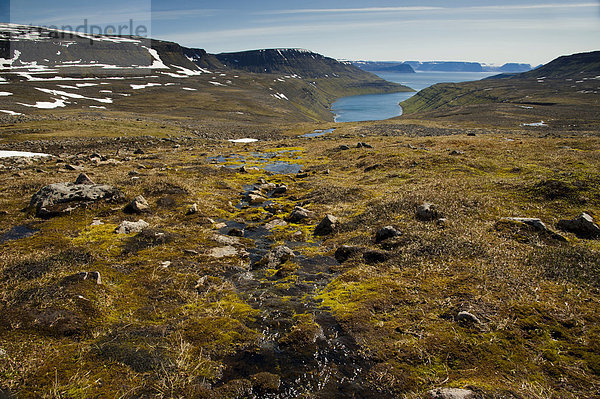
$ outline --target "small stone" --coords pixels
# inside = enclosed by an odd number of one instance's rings
[[[251,205],[259,205],[269,200],[265,197],[261,195],[253,193],[249,193],[245,198],[247,202]]]
[[[76,171],[81,170],[84,168],[81,166],[71,164],[67,164],[66,166],[65,164],[65,169],[67,170]]]
[[[97,226],[105,224],[100,220],[98,219],[94,219],[91,224],[91,226]]]
[[[141,155],[145,154],[145,153],[141,148],[137,148],[133,153],[137,155]]]
[[[564,231],[571,232],[582,238],[595,238],[600,237],[600,228],[594,221],[593,217],[587,213],[583,213],[576,218],[569,220],[560,220],[558,223],[558,228]]]
[[[295,177],[299,179],[305,178],[309,176],[309,173],[305,172],[301,172],[303,173],[297,173]]]
[[[265,224],[265,228],[270,230],[276,227],[282,226],[286,226],[287,224],[288,223],[281,219],[275,219]]]
[[[417,208],[416,216],[418,220],[425,221],[432,221],[440,218],[440,214],[435,205],[430,203],[426,202],[422,204]]]
[[[279,375],[267,372],[261,372],[251,376],[250,379],[254,388],[258,394],[262,394],[270,392],[277,392],[279,389],[281,383],[281,379]]]
[[[115,229],[115,233],[119,234],[123,234],[138,233],[149,227],[148,223],[141,219],[136,222],[128,221],[124,221]]]
[[[227,233],[228,236],[241,237],[243,237],[244,233],[242,229],[237,228],[233,227],[235,228],[231,228]]]
[[[274,188],[272,195],[274,196],[281,195],[282,195],[286,193],[288,189],[286,185],[282,184],[281,184]]]
[[[464,155],[464,152],[459,150],[452,150],[449,154],[449,155],[454,156],[460,155]]]
[[[314,231],[314,235],[320,236],[332,234],[337,227],[338,220],[335,216],[331,215],[326,215],[322,220],[316,227]]]
[[[466,311],[460,311],[455,318],[457,322],[464,324],[481,324],[481,322],[478,317],[471,313]]]
[[[385,240],[402,235],[400,234],[402,233],[392,226],[386,226],[376,231],[375,241],[378,243]]]
[[[351,258],[365,251],[363,250],[365,249],[355,246],[343,245],[337,249],[333,257],[340,263],[342,263]]]
[[[292,211],[288,217],[288,221],[293,223],[297,223],[307,219],[310,219],[315,217],[314,213],[304,208],[297,206],[292,210]]]
[[[373,146],[369,144],[362,142],[360,142],[357,144],[357,148],[369,148],[369,149],[373,148]]]
[[[269,268],[276,268],[282,264],[295,257],[295,253],[291,249],[286,246],[278,246],[273,249],[266,254],[258,263],[259,266],[266,266]]]
[[[475,399],[476,397],[475,392],[467,389],[453,388],[437,388],[427,392],[426,399]]]
[[[472,132],[470,132],[466,134],[468,135],[466,136],[476,136],[476,134]]]
[[[81,173],[77,178],[74,183],[75,184],[88,185],[92,185],[96,184],[84,173]]]
[[[337,148],[342,151],[347,150],[351,149],[350,148],[349,146],[345,145],[341,145]]]
[[[238,251],[235,247],[231,246],[224,246],[226,247],[213,248],[208,252],[209,256],[211,256],[215,258],[220,258],[234,256],[238,255]]]
[[[195,203],[191,205],[187,212],[187,216],[188,215],[196,214],[198,211],[198,207],[197,203]]]
[[[502,220],[523,223],[532,227],[536,230],[541,231],[547,231],[549,230],[547,226],[539,219],[537,218],[532,218],[512,217],[508,217],[500,219]]]
[[[149,209],[149,205],[147,201],[143,196],[139,195],[134,198],[125,208],[125,212],[132,213],[140,213],[147,212]]]

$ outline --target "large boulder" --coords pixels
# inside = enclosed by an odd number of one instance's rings
[[[552,240],[565,242],[567,239],[558,233],[552,230],[544,223],[540,219],[536,218],[510,217],[503,217],[496,224],[496,229],[500,231],[505,230],[509,231],[517,229],[512,232],[515,238],[521,241],[525,239],[522,232],[533,232],[536,236]]]
[[[313,233],[318,236],[322,236],[332,234],[335,230],[337,228],[338,220],[335,216],[331,215],[326,215],[322,220],[316,227]]]
[[[594,221],[593,217],[587,213],[583,213],[576,218],[569,220],[559,220],[557,227],[561,230],[573,233],[579,237],[586,238],[596,238],[600,237],[600,228]]]
[[[100,184],[53,183],[42,188],[36,193],[32,197],[29,204],[29,208],[35,211],[36,216],[41,217],[50,217],[66,213],[80,206],[100,200],[119,201],[123,200],[124,194],[113,186]],[[80,181],[84,179],[77,178]]]

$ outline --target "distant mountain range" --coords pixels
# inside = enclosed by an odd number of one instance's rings
[[[510,73],[516,73],[525,72],[533,69],[530,64],[516,63],[507,63],[501,66],[495,66],[483,64],[476,62],[435,61],[422,62],[418,61],[406,61],[402,62],[384,61],[354,61],[353,64],[366,71],[391,71],[403,73],[413,73],[417,71],[454,72],[487,72]]]
[[[480,124],[501,125],[514,128],[523,126],[563,128],[573,130],[597,130],[600,124],[600,51],[563,56],[533,70],[521,73],[502,74],[478,81],[455,83],[440,83],[422,90],[409,99],[401,103],[403,114],[431,119],[441,118],[445,121],[461,121],[476,122]]]

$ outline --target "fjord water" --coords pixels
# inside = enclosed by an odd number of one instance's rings
[[[416,92],[403,92],[397,93],[351,96],[338,99],[332,106],[332,111],[335,115],[335,122],[347,122],[388,119],[402,114],[402,109],[398,104],[416,94]],[[418,91],[437,83],[452,82],[452,83],[479,80],[497,74],[496,72],[426,72],[408,73],[386,72],[373,72],[383,79],[408,86]]]

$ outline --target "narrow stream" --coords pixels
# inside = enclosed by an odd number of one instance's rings
[[[247,223],[231,220],[223,220],[226,225],[218,232],[225,235],[233,228],[241,230],[244,238],[252,240],[255,245],[245,248],[250,254],[250,269],[233,275],[229,277],[236,287],[241,298],[261,313],[251,327],[263,333],[258,350],[248,350],[239,352],[223,360],[226,366],[222,381],[226,382],[234,379],[245,378],[260,372],[269,372],[281,376],[281,385],[277,392],[261,393],[259,398],[294,398],[305,395],[321,398],[384,398],[381,393],[367,389],[363,379],[373,363],[361,355],[360,348],[351,336],[347,335],[331,313],[320,306],[320,300],[314,298],[338,275],[330,269],[338,264],[334,257],[324,255],[306,256],[301,254],[300,247],[321,245],[321,241],[304,242],[287,241],[283,243],[294,251],[296,256],[292,261],[298,265],[295,270],[283,273],[269,274],[265,267],[257,264],[275,244],[271,231],[261,223]],[[257,189],[259,185],[245,185],[237,208],[260,207],[266,204],[250,205],[243,200],[248,193]],[[310,329],[298,331],[298,315],[311,317]]]

